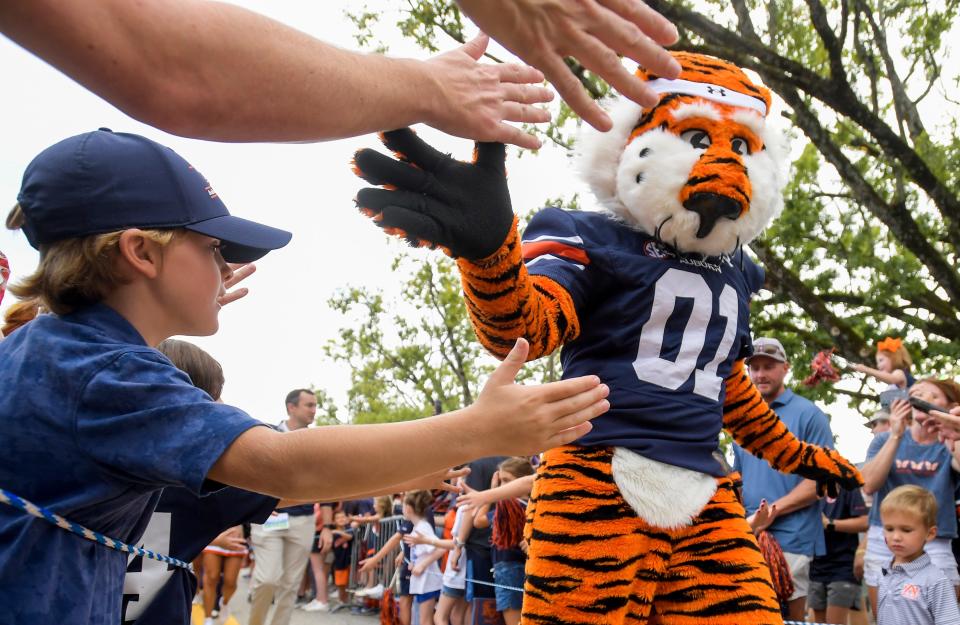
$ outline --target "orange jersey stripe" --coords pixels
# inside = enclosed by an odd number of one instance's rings
[[[585,265],[590,264],[590,259],[584,250],[558,241],[539,241],[535,242],[524,242],[521,247],[524,261],[528,261],[543,255],[548,254],[572,260]]]

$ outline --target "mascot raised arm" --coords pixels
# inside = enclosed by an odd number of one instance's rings
[[[408,129],[385,133],[384,142],[397,160],[366,149],[354,157],[359,175],[381,188],[362,189],[357,198],[361,210],[389,233],[403,236],[413,245],[441,247],[458,261],[467,306],[479,340],[495,355],[505,356],[518,336],[529,340],[531,360],[561,349],[564,377],[596,374],[609,386],[611,409],[593,421],[593,430],[574,444],[546,452],[527,511],[529,551],[522,620],[527,625],[654,623],[712,625],[776,624],[782,622],[769,571],[747,524],[737,491],[717,458],[719,431],[725,427],[740,445],[778,470],[816,480],[822,492],[861,485],[859,471],[835,452],[798,441],[768,407],[744,371],[744,359],[750,355],[749,300],[762,283],[763,272],[741,251],[781,211],[785,156],[780,135],[766,124],[771,94],[734,65],[702,54],[674,53],[684,70],[676,81],[637,72],[662,98],[652,110],[623,99],[612,104],[613,131],[587,134],[580,141],[582,172],[599,200],[602,211],[541,210],[520,238],[507,187],[502,144],[478,144],[473,163],[458,162],[427,145]]]

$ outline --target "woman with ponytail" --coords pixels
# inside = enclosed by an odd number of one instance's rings
[[[515,625],[519,623],[523,597],[522,589],[525,581],[526,545],[523,539],[523,534],[526,512],[526,499],[508,498],[496,502],[494,509],[490,510],[489,504],[479,506],[474,517],[474,527],[481,528],[492,526],[491,553],[494,569],[494,580],[497,585],[495,589],[497,610],[501,612],[506,625]],[[494,488],[534,474],[534,469],[528,458],[511,457],[501,462],[490,487]]]

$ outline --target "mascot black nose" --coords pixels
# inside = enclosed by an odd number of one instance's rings
[[[728,197],[714,193],[706,192],[692,194],[683,204],[685,208],[698,214],[701,222],[695,236],[700,239],[705,238],[713,229],[718,219],[725,218],[733,220],[737,218],[742,210],[738,202]]]

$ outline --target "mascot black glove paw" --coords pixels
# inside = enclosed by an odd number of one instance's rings
[[[398,156],[399,161],[369,149],[360,150],[355,156],[355,172],[370,183],[387,187],[362,189],[357,196],[357,203],[361,210],[388,232],[402,235],[413,245],[444,246],[455,257],[478,260],[488,257],[498,249],[506,239],[514,218],[505,174],[505,145],[497,143],[477,143],[473,162],[469,163],[456,160],[427,144],[408,128],[383,133],[383,143]]]
[[[794,473],[802,477],[816,481],[818,496],[824,496],[837,497],[841,489],[851,490],[858,488],[863,485],[863,480],[858,469],[835,450],[808,445],[803,450],[800,464]]]

